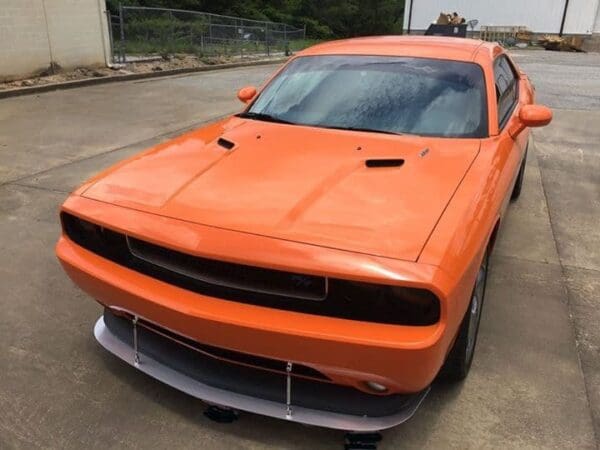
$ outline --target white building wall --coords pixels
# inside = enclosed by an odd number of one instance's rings
[[[596,33],[600,34],[600,1],[597,8],[595,23],[593,32]]]
[[[596,0],[570,0],[565,20],[564,33],[567,34],[590,34],[593,32],[600,1]]]
[[[412,2],[412,11],[411,30],[426,30],[431,23],[436,20],[440,12],[456,12],[468,20],[476,18],[479,22],[478,29],[480,25],[526,26],[532,31],[538,33],[550,33],[555,34],[559,32],[565,4],[565,0],[429,0],[406,0],[404,20],[404,30],[408,28],[410,4]],[[564,32],[568,34],[590,34],[594,28],[594,21],[598,27],[597,13],[600,0],[570,0],[565,25]]]
[[[0,10],[0,78],[12,75],[30,72],[49,65],[50,61],[44,11],[40,0],[2,0]]]
[[[0,0],[0,79],[6,79],[22,77],[46,68],[53,62],[65,68],[105,64],[107,54],[109,49],[104,0]]]

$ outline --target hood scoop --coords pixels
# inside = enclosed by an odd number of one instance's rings
[[[217,142],[218,145],[228,150],[231,150],[235,145],[235,143],[224,138],[219,138]]]
[[[404,159],[369,159],[365,161],[365,166],[369,168],[375,168],[396,167],[401,167],[404,163]]]

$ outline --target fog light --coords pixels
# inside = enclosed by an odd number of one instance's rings
[[[383,393],[387,391],[388,389],[387,387],[377,382],[373,381],[366,381],[365,383],[368,388],[378,393]]]

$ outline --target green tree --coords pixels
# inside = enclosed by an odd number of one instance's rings
[[[182,9],[209,12],[259,20],[268,20],[286,23],[300,28],[306,25],[308,37],[323,39],[368,35],[397,34],[401,33],[404,8],[404,0],[120,0],[107,0],[108,6],[113,13],[117,13],[119,3],[129,6],[143,6]]]

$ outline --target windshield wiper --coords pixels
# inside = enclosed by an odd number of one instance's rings
[[[298,125],[298,123],[293,122],[268,114],[248,111],[237,114],[237,117],[276,123]],[[386,130],[358,127],[331,126],[314,124],[306,124],[306,126],[313,126],[323,128],[344,130],[353,131],[369,132],[396,135],[403,135],[400,133]]]
[[[334,129],[343,130],[354,131],[369,132],[387,134],[400,136],[402,133],[379,129],[375,129],[359,127],[354,127],[332,126],[327,126],[323,125],[322,128]]]
[[[289,124],[293,124],[295,123],[280,118],[269,114],[253,112],[244,112],[237,115],[238,117],[264,121],[276,123]]]

